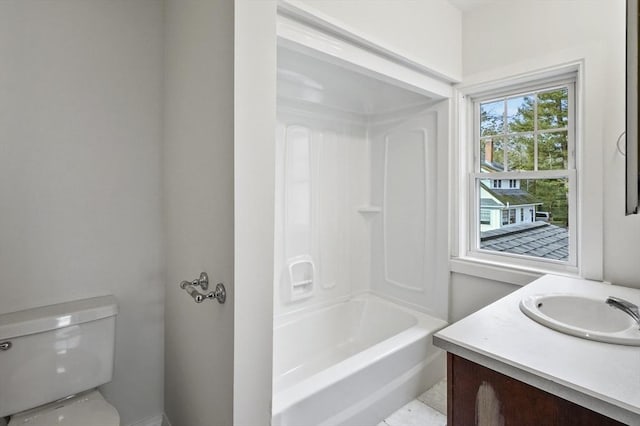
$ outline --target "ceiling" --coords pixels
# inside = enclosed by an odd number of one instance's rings
[[[463,12],[467,12],[489,4],[499,2],[499,0],[450,0],[448,1]]]
[[[463,12],[467,12],[475,10],[486,6],[493,5],[520,3],[540,1],[555,1],[553,0],[448,0],[450,3]]]

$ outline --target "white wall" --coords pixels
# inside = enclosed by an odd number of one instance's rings
[[[625,198],[624,188],[625,182],[625,159],[617,151],[616,140],[625,127],[625,82],[624,75],[625,55],[624,48],[625,26],[621,16],[624,12],[623,0],[616,0],[617,7],[611,12],[616,14],[616,24],[607,29],[611,40],[607,44],[607,53],[606,62],[610,64],[612,70],[604,84],[608,93],[604,107],[604,131],[605,137],[603,141],[604,185],[604,276],[607,281],[626,286],[640,288],[640,263],[638,263],[638,245],[640,241],[640,215],[624,216],[623,206]]]
[[[538,0],[526,0],[509,2],[494,2],[463,14],[463,40],[462,44],[463,74],[465,80],[476,74],[499,69],[505,66],[533,60],[537,57],[547,56],[552,52],[562,51],[577,46],[613,41],[621,35],[617,27],[625,22],[618,15],[624,12],[624,0],[562,0],[558,1]]]
[[[161,207],[162,2],[157,0],[119,1],[106,0],[22,1],[0,1],[0,195],[0,284],[0,313],[110,293],[118,299],[120,310],[117,320],[114,380],[103,388],[104,395],[119,410],[123,425],[163,412],[163,235]]]
[[[312,8],[314,13],[327,18],[336,24],[418,64],[451,81],[460,81],[462,73],[461,40],[461,12],[445,0],[349,0],[287,0],[287,2]]]
[[[582,213],[583,224],[589,232],[586,249],[597,252],[604,247],[604,259],[583,263],[583,273],[590,278],[610,280],[616,283],[640,287],[640,272],[635,249],[640,238],[640,216],[624,218],[624,160],[617,152],[615,143],[618,136],[624,129],[624,0],[572,0],[552,2],[531,0],[527,2],[504,2],[475,9],[463,15],[463,66],[465,83],[486,81],[516,75],[581,58],[585,60],[584,124],[582,166],[587,172],[584,177],[582,193],[588,205],[604,204],[604,208]],[[453,273],[452,313],[456,315],[470,311],[470,307],[476,304],[474,292],[457,291],[456,287],[466,286],[471,289],[474,283]],[[501,283],[495,283],[496,289],[509,290]],[[490,291],[497,298],[503,291]],[[483,280],[483,285],[488,288],[491,283]]]
[[[452,273],[450,285],[450,298],[449,321],[452,323],[461,319],[501,298],[518,289],[519,286],[470,275],[459,273]]]
[[[233,157],[233,2],[225,0],[207,1],[166,0],[165,5],[165,67],[164,164],[165,202],[164,207],[167,231],[167,265],[165,329],[165,410],[172,424],[193,426],[230,425],[233,421],[233,348],[234,276]],[[223,282],[228,291],[226,303],[222,305],[214,300],[197,304],[177,285],[182,281],[195,279],[203,270],[209,274],[211,292],[217,282]]]
[[[233,425],[269,425],[271,414],[273,308],[273,265],[274,209],[276,98],[276,2],[272,0],[236,0],[235,5],[234,117],[234,243],[235,247],[234,262],[235,283],[233,393]]]

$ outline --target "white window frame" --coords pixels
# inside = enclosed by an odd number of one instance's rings
[[[457,112],[459,119],[459,144],[457,148],[458,162],[458,189],[466,199],[458,204],[458,225],[454,232],[457,237],[457,248],[454,243],[452,271],[467,273],[475,269],[466,265],[455,264],[457,260],[468,261],[493,268],[523,272],[524,274],[559,273],[579,275],[580,227],[577,211],[580,207],[579,192],[579,134],[581,114],[580,109],[580,87],[578,67],[561,67],[550,73],[532,74],[525,78],[507,79],[460,90]],[[566,85],[569,89],[569,111],[573,121],[568,127],[568,169],[530,172],[518,172],[517,179],[546,178],[567,178],[569,182],[569,221],[570,225],[569,258],[567,262],[480,249],[479,198],[479,177],[493,179],[510,179],[514,177],[512,172],[481,173],[479,169],[480,142],[479,125],[475,121],[479,114],[480,102],[515,96]],[[518,279],[511,280],[520,283]]]

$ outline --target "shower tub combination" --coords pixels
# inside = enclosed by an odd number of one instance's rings
[[[445,357],[443,352],[432,345],[432,334],[446,326],[446,322],[392,303],[371,294],[364,294],[349,300],[311,311],[303,311],[286,314],[276,319],[274,331],[274,353],[273,426],[328,425],[375,425],[395,410],[439,381],[445,373]]]
[[[288,2],[278,2],[277,97],[274,239],[274,330],[272,426],[373,426],[439,381],[445,374],[445,353],[432,345],[432,334],[447,325],[443,319],[448,317],[448,195],[448,138],[451,83],[415,68],[415,64],[328,22]]]

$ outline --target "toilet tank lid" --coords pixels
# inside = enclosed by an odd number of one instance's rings
[[[100,296],[52,305],[43,306],[0,315],[0,341],[6,339],[38,333],[113,316],[118,313],[117,300],[112,296]]]

